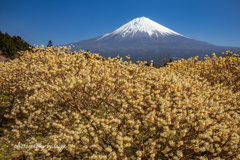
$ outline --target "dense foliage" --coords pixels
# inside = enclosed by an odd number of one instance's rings
[[[7,58],[13,58],[14,55],[17,54],[18,51],[21,51],[32,50],[28,47],[31,47],[28,43],[23,40],[20,36],[15,36],[11,37],[8,33],[3,34],[0,30],[0,50],[2,51],[2,55],[3,55]]]
[[[236,160],[240,158],[240,90],[239,86],[240,80],[239,55],[218,58],[213,54],[212,58],[206,57],[206,61],[198,61],[197,57],[173,62],[157,70],[152,64],[145,66],[146,62],[139,62],[135,64],[128,62],[123,62],[121,57],[109,58],[104,61],[95,59],[101,57],[96,54],[79,53],[74,55],[65,54],[67,47],[52,48],[34,47],[31,52],[23,52],[21,58],[8,62],[0,62],[0,107],[1,111],[0,118],[3,127],[0,139],[1,148],[0,155],[2,159],[11,159],[23,156],[27,159],[75,159],[128,160],[162,159],[183,160],[197,159],[202,160],[213,159],[217,160],[226,159]],[[33,145],[46,146],[44,148],[34,147],[24,149],[23,145]],[[60,148],[53,147],[55,145],[63,145],[66,147]],[[52,148],[46,148],[50,144]]]

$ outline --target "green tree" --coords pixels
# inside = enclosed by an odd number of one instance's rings
[[[47,47],[53,46],[52,43],[52,42],[53,41],[49,40]]]
[[[28,47],[33,47],[31,46],[19,36],[15,36],[11,37],[7,32],[4,34],[0,31],[0,50],[2,51],[2,55],[3,55],[8,58],[10,58],[12,59],[15,54],[17,54],[18,51],[21,51],[32,50]]]

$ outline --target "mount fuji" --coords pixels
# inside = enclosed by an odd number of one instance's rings
[[[186,59],[192,57],[198,56],[202,60],[207,53],[210,57],[212,53],[219,54],[228,50],[235,52],[240,52],[240,47],[226,47],[218,46],[205,42],[192,39],[182,35],[155,22],[145,17],[141,17],[132,20],[119,28],[111,32],[101,36],[87,40],[83,40],[75,43],[72,43],[75,47],[71,49],[76,51],[83,50],[88,50],[92,53],[99,53],[99,55],[105,58],[119,56],[124,58],[129,54],[132,61],[135,62],[139,60],[142,61],[147,61],[154,60],[154,64],[158,65],[160,61],[160,54],[169,54],[171,59],[175,60],[183,58]]]

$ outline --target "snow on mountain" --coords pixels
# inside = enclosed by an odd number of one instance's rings
[[[168,54],[175,60],[183,58],[186,59],[197,56],[201,59],[207,54],[210,55],[215,52],[217,55],[228,50],[232,50],[234,52],[240,52],[240,47],[224,47],[218,46],[205,42],[189,38],[171,30],[145,17],[139,17],[141,18],[136,18],[117,29],[104,35],[99,36],[91,39],[85,40],[79,41],[81,42],[71,43],[75,46],[71,51],[88,50],[93,53],[97,53],[105,58],[118,56],[123,57],[130,55],[132,62],[143,61],[148,61],[153,60],[156,65],[160,62],[160,54]]]
[[[139,32],[142,33],[147,33],[149,37],[154,36],[159,37],[169,35],[175,35],[184,36],[167,28],[153,21],[148,18],[144,17],[139,17],[141,18],[136,18],[117,29],[112,32],[106,34],[97,39],[96,41],[100,40],[105,37],[111,37],[115,35],[120,36],[123,38],[129,36],[132,38],[135,34]]]

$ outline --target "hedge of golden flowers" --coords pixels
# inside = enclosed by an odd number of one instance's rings
[[[70,159],[76,158],[81,159],[121,160],[134,159],[138,160],[145,159],[171,159],[175,160],[186,159],[240,159],[240,104],[239,81],[239,57],[236,55],[228,57],[218,57],[209,58],[205,61],[197,61],[197,56],[193,59],[183,60],[169,64],[165,69],[157,69],[143,65],[147,62],[132,63],[124,61],[120,58],[109,58],[105,61],[96,59],[101,58],[98,54],[91,54],[88,58],[84,57],[85,52],[81,51],[77,54],[67,54],[72,47],[50,47],[46,48],[37,46],[30,52],[22,52],[20,59],[16,59],[9,62],[0,62],[0,99],[2,131],[0,141],[2,145],[0,153],[1,158],[12,158],[16,155],[31,159]],[[17,148],[16,145],[64,145],[66,148]]]
[[[240,58],[238,54],[232,54],[232,52],[228,51],[227,50],[225,54],[223,51],[223,58],[222,56],[218,57],[217,58],[214,52],[211,59],[207,54],[205,58],[204,57],[205,61],[198,61],[198,56],[193,59],[193,58],[186,60],[183,59],[170,64],[172,66],[171,68],[176,70],[180,73],[185,74],[186,72],[189,76],[193,77],[197,75],[204,78],[213,85],[218,84],[223,84],[225,88],[231,89],[235,93],[240,91]]]

